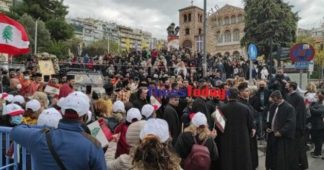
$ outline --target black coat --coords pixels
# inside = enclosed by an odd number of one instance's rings
[[[181,132],[181,120],[180,120],[177,112],[175,108],[169,104],[165,107],[163,117],[164,120],[166,120],[169,126],[170,134],[172,138],[172,142],[174,146],[177,140],[177,139]]]
[[[306,124],[306,107],[304,102],[304,98],[296,92],[293,93],[287,96],[287,102],[291,104],[295,109],[296,115],[296,133],[300,134],[301,133],[303,134],[305,130]]]
[[[312,127],[311,129],[314,130],[319,130],[324,129],[324,105],[321,103],[312,103],[310,107],[310,111],[311,115],[310,120]]]
[[[179,136],[175,146],[176,152],[178,153],[182,160],[186,159],[187,158],[191,151],[191,149],[195,142],[194,143],[193,134],[190,132],[185,132],[181,134]],[[216,160],[218,157],[218,150],[216,145],[213,139],[212,138],[208,138],[204,146],[206,146],[208,149],[210,153],[210,157],[212,162]],[[198,137],[196,137],[197,142],[200,144],[204,141],[198,141]],[[212,170],[212,165],[211,168]]]
[[[292,164],[292,168],[295,169],[308,169],[308,161],[306,153],[306,149],[305,145],[306,141],[305,137],[306,123],[306,107],[304,102],[304,98],[296,92],[293,93],[287,96],[287,101],[295,108],[296,118],[296,131],[294,143],[293,142],[294,147],[293,151],[294,151],[293,157],[294,159]]]
[[[267,89],[264,90],[260,91],[262,90],[257,91],[256,95],[253,96],[251,100],[251,104],[254,108],[256,111],[261,112],[262,112],[268,108],[269,104],[269,97],[271,92]],[[264,103],[262,104],[261,100],[261,96],[262,92],[264,95]]]
[[[132,106],[140,110],[142,109],[142,108],[145,104],[149,104],[150,103],[146,101],[148,100],[142,100],[140,98],[136,99],[132,104],[134,105]]]
[[[251,119],[249,108],[239,102],[235,101],[230,101],[222,107],[220,107],[221,112],[223,113],[226,120],[225,130],[223,134],[219,135],[220,141],[220,147],[218,147],[220,154],[220,162],[222,170],[251,170],[253,166],[252,164],[251,155],[250,143],[251,131],[253,126],[252,117]]]
[[[256,135],[252,137],[251,136],[250,141],[251,152],[253,168],[256,169],[258,166],[259,165],[258,154],[257,142]],[[253,122],[253,129],[257,130],[256,129],[256,120],[257,112],[249,102],[248,100],[245,100],[241,98],[239,101],[243,104],[249,108],[249,113]]]
[[[280,137],[274,137],[273,133],[269,133],[268,137],[266,155],[266,169],[286,170],[290,170],[293,163],[294,148],[293,144],[294,140],[296,124],[295,110],[289,103],[285,102],[279,106],[277,115],[276,120],[276,125],[275,129],[279,131],[282,136]],[[270,106],[269,113],[267,120],[268,124],[267,124],[269,129],[273,126],[271,125],[277,105],[274,104]]]

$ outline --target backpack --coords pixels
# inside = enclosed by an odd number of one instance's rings
[[[205,146],[204,146],[208,138],[203,141],[202,144],[198,144],[196,139],[197,138],[193,136],[194,140],[195,143],[193,145],[190,153],[184,161],[184,170],[209,170],[211,162],[209,149]]]

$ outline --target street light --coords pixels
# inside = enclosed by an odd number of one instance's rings
[[[203,43],[203,65],[202,63],[203,69],[203,76],[206,77],[207,75],[207,50],[206,46],[207,42],[207,16],[210,16],[208,15],[214,13],[214,9],[212,8],[207,14],[207,0],[204,0],[204,27],[203,25],[204,29],[203,32],[204,36]],[[218,6],[216,5],[214,6],[216,13],[218,13]]]
[[[204,33],[203,49],[204,53],[203,54],[203,76],[206,77],[207,75],[207,55],[206,48],[207,28],[207,0],[204,0],[204,31],[203,29]]]
[[[37,20],[35,22],[35,36],[34,51],[35,56],[37,53],[37,45],[38,31],[38,20],[41,18],[37,18]]]

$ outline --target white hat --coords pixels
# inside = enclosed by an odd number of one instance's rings
[[[20,95],[16,95],[15,97],[14,95],[13,102],[14,103],[24,104],[25,102],[25,101],[24,97]]]
[[[202,113],[201,112],[197,112],[196,115],[195,113],[191,121],[191,122],[194,126],[198,127],[203,125],[207,125],[207,120],[206,116]]]
[[[15,104],[9,104],[7,105],[3,108],[4,110],[3,114],[6,115],[15,116],[20,115],[24,113],[24,111],[19,105]]]
[[[142,115],[146,118],[148,118],[152,115],[154,111],[154,107],[152,105],[148,104],[147,104],[143,106],[141,111]]]
[[[76,111],[79,116],[80,117],[88,113],[90,106],[90,101],[89,99],[84,93],[80,92],[74,92],[70,94],[62,101],[65,101],[61,104],[60,105],[63,115],[65,114],[65,110],[70,109]]]
[[[62,106],[64,102],[65,97],[62,97],[58,100],[57,105],[57,106],[62,107]]]
[[[148,135],[153,135],[159,138],[162,143],[166,142],[169,138],[169,129],[168,124],[165,120],[156,118],[152,118],[154,119],[149,119],[142,130],[141,129],[140,138],[142,140]]]
[[[90,98],[88,97],[89,96],[84,93],[79,91],[74,91],[76,92],[72,92],[71,95],[75,95],[80,97],[84,99],[85,100],[87,100],[90,104]]]
[[[37,125],[42,126],[46,126],[54,128],[57,128],[60,120],[62,119],[62,116],[60,112],[53,108],[51,108],[44,110],[39,116],[37,121]]]
[[[117,101],[115,101],[113,105],[113,112],[123,112],[124,114],[125,110],[125,106],[123,102],[119,100]]]
[[[141,120],[142,118],[142,116],[139,110],[140,109],[134,108],[132,108],[127,111],[126,121],[130,123],[132,123],[133,119]]]
[[[26,103],[26,110],[29,109],[30,109],[35,112],[39,110],[41,107],[41,105],[39,101],[34,99],[31,100]]]

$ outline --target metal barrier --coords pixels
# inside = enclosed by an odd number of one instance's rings
[[[9,148],[12,142],[11,143],[10,136],[10,132],[12,128],[10,127],[6,127],[0,126],[0,147],[1,145],[0,154],[2,156],[0,160],[0,170],[5,170],[3,169],[10,170],[19,170],[17,169],[27,170],[27,153],[26,149],[21,147],[21,146],[14,142],[14,148],[13,159],[6,156],[6,152]],[[30,164],[32,162],[31,160]]]

